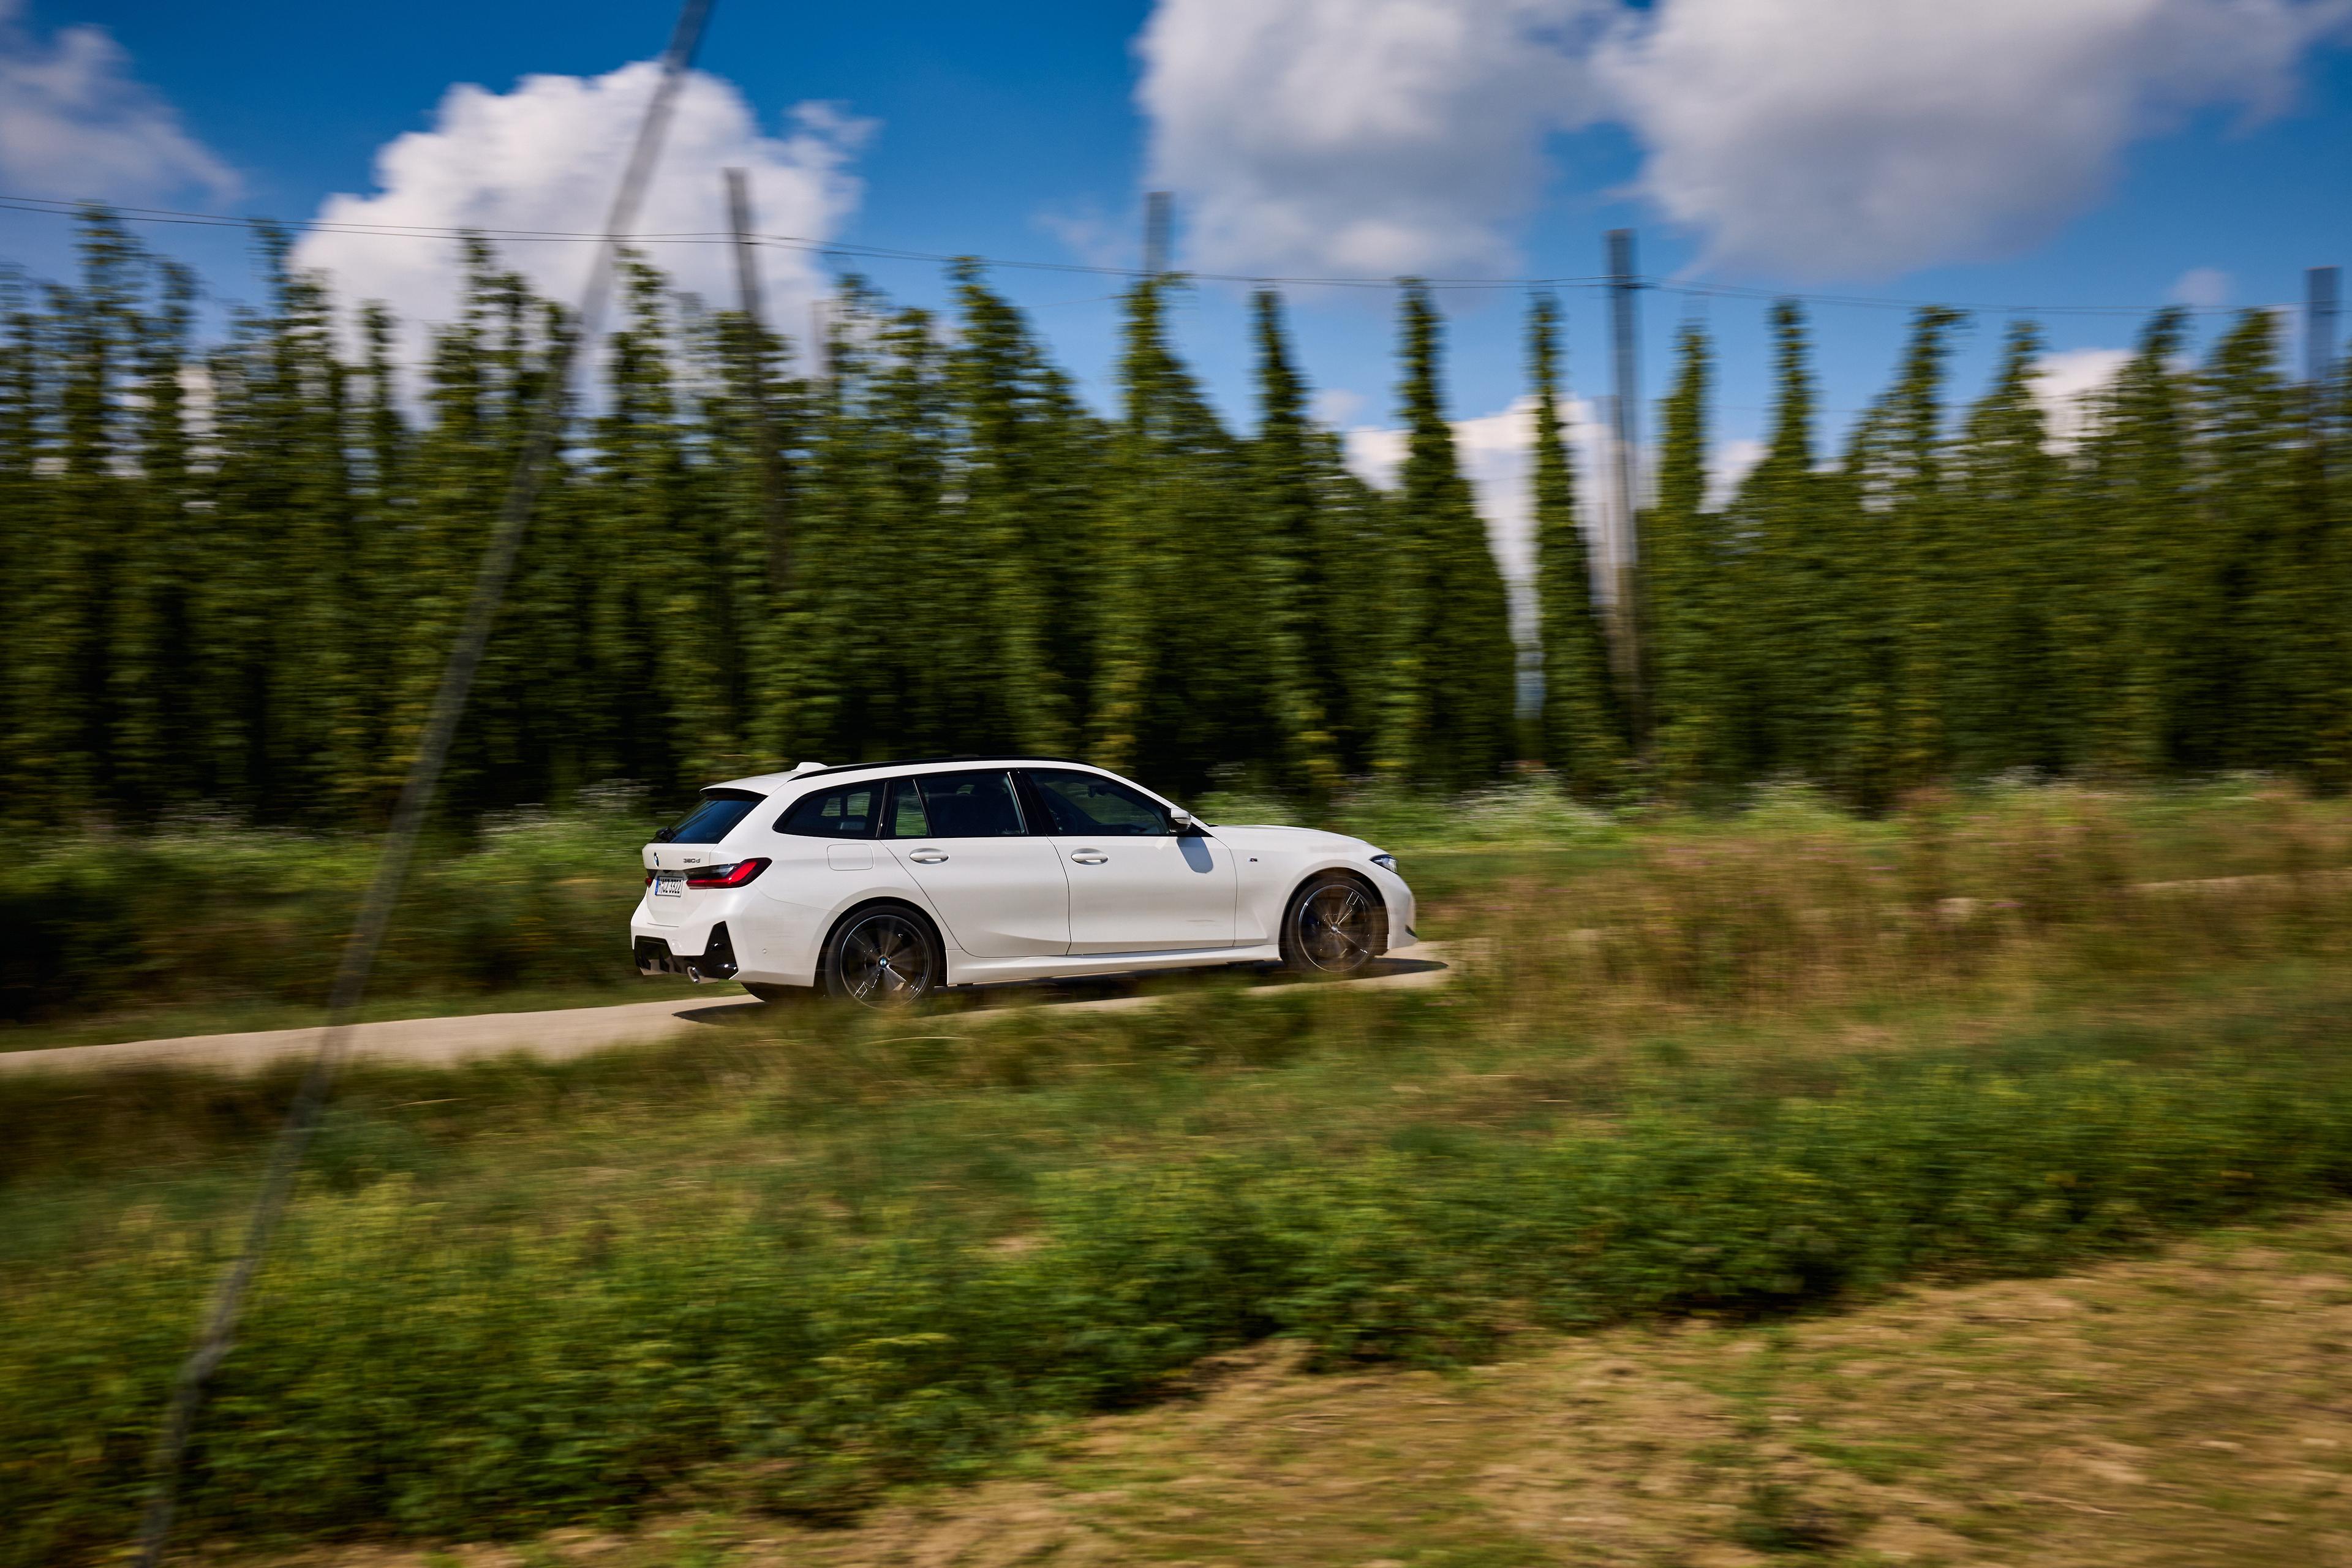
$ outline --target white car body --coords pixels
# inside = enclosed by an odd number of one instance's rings
[[[703,802],[752,802],[710,842],[654,841],[641,851],[647,885],[630,925],[639,971],[764,985],[815,986],[827,941],[846,918],[881,900],[912,906],[934,926],[945,960],[944,984],[968,985],[1282,960],[1278,933],[1294,895],[1318,873],[1339,872],[1374,895],[1385,918],[1377,952],[1415,944],[1415,897],[1381,851],[1361,839],[1303,827],[1202,825],[1143,786],[1081,763],[1015,757],[803,768],[709,786]],[[903,799],[901,781],[1003,773],[1022,814],[1021,828],[977,837],[938,831],[955,825],[923,784],[913,798],[931,805],[917,836],[893,837],[881,801]],[[1093,800],[1094,779],[1133,791],[1164,809],[1179,832],[1133,827],[1134,837],[1063,832],[1040,791],[1041,777]],[[755,861],[768,862],[738,887],[687,887],[686,879]],[[853,817],[809,814],[857,803],[859,786],[876,787],[873,828],[858,833]],[[797,805],[802,825],[821,821],[842,830],[825,835],[782,830]],[[680,827],[692,834],[703,806]],[[710,814],[723,826],[731,805]]]

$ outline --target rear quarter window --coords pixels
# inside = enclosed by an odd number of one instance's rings
[[[866,837],[873,834],[882,785],[877,781],[818,791],[804,796],[789,806],[777,822],[777,831],[787,835],[831,838]]]

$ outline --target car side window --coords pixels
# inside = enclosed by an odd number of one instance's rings
[[[945,838],[1021,836],[1025,831],[1012,788],[1010,775],[1001,771],[975,771],[920,775],[918,780],[926,828],[921,837]]]
[[[788,808],[777,823],[777,831],[787,835],[831,838],[866,838],[873,835],[881,787],[878,783],[866,782],[805,795]]]
[[[1138,790],[1100,775],[1073,771],[1031,769],[1026,773],[1052,819],[1055,833],[1066,836],[1131,837],[1171,835],[1174,828],[1167,809]]]
[[[929,834],[929,822],[916,779],[906,778],[892,781],[887,787],[882,835],[885,838],[906,839],[925,837]]]

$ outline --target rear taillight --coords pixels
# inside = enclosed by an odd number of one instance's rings
[[[655,873],[648,869],[645,874],[645,885],[650,887],[655,879]]]
[[[690,889],[730,889],[746,885],[759,876],[772,862],[766,858],[754,858],[730,864],[708,867],[688,871],[685,884]]]

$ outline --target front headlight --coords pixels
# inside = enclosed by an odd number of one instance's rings
[[[1392,873],[1396,873],[1397,868],[1396,857],[1383,852],[1374,854],[1370,858],[1372,863]]]

